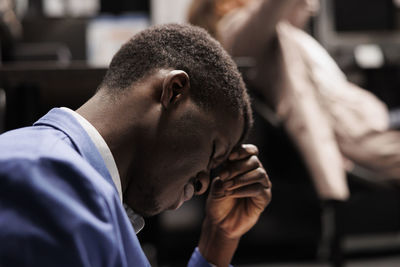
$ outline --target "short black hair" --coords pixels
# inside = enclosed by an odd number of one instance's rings
[[[113,92],[122,90],[129,87],[152,71],[164,68],[171,68],[185,71],[189,75],[191,87],[191,96],[194,102],[206,110],[232,112],[242,114],[245,122],[244,136],[248,133],[253,121],[250,102],[246,87],[235,63],[221,45],[204,30],[196,26],[179,24],[165,24],[151,27],[137,34],[120,48],[113,58],[101,86]]]

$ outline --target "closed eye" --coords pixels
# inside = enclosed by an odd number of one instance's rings
[[[213,141],[212,151],[209,159],[208,169],[210,169],[212,166],[212,162],[213,162],[216,150],[216,143],[217,142]]]

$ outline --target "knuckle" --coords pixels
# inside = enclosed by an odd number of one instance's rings
[[[266,178],[267,176],[267,174],[264,168],[260,167],[259,166],[256,170],[257,174],[257,177],[260,178]]]
[[[246,144],[244,147],[247,152],[253,154],[258,154],[258,147],[253,144]]]
[[[257,147],[255,145],[251,144],[245,144],[241,146],[241,149],[243,153],[251,155],[258,155],[259,152]]]
[[[257,146],[253,145],[252,144],[254,152],[252,152],[256,155],[260,154],[259,153],[259,150]]]
[[[272,195],[270,189],[264,189],[264,190],[263,194],[268,203],[271,201],[272,197]]]
[[[266,191],[264,187],[260,186],[258,186],[257,189],[258,194],[261,195],[265,195],[266,193]]]
[[[249,162],[250,160],[250,165],[255,168],[256,167],[260,167],[260,162],[257,156],[256,155],[252,155],[254,156],[251,156]]]

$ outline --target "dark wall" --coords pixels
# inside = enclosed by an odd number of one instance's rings
[[[88,19],[82,18],[70,18],[56,19],[39,17],[41,18],[37,18],[27,19],[23,21],[24,32],[22,42],[27,43],[59,43],[65,45],[71,51],[71,60],[86,60],[86,27]]]
[[[131,1],[133,0],[101,0],[101,12],[104,13],[110,13],[117,14],[125,12],[144,12],[149,13],[150,7],[150,5],[149,0]]]
[[[333,0],[334,7],[335,23],[337,31],[360,31],[383,30],[393,30],[395,27],[395,23],[396,9],[392,0]]]

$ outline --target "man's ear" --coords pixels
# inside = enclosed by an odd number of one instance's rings
[[[161,99],[160,100],[164,108],[167,109],[172,105],[178,102],[185,95],[189,93],[190,85],[189,76],[185,71],[179,70],[172,70],[165,76],[162,87]]]

